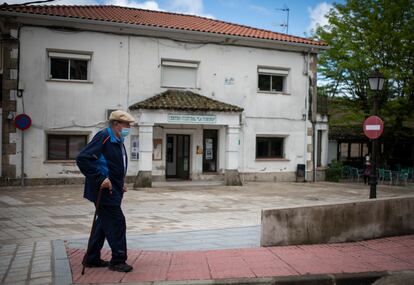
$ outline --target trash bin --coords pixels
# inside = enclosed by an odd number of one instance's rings
[[[296,182],[305,182],[305,164],[297,164],[296,178]]]

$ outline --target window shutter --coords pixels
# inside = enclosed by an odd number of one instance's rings
[[[269,68],[259,67],[258,69],[258,73],[261,73],[275,75],[287,76],[289,74],[289,70],[285,69],[277,69]]]
[[[163,67],[164,66],[170,66],[181,67],[194,68],[198,68],[198,63],[194,62],[185,62],[164,60],[162,62]]]
[[[61,58],[76,59],[85,60],[89,60],[91,59],[91,55],[89,54],[83,54],[69,53],[53,52],[49,52],[49,57],[56,58]]]

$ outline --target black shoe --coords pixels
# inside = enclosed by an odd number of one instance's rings
[[[118,263],[120,264],[109,265],[109,269],[113,271],[122,272],[128,272],[132,271],[133,267],[125,263]]]
[[[101,259],[97,262],[91,263],[83,263],[84,266],[88,268],[99,267],[107,267],[109,266],[109,262]]]

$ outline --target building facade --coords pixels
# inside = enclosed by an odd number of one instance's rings
[[[82,177],[74,162],[77,153],[100,129],[105,128],[109,112],[116,109],[129,110],[137,120],[125,144],[130,153],[128,175],[137,187],[149,187],[153,180],[178,179],[205,180],[223,180],[229,185],[239,185],[248,180],[295,181],[298,165],[305,165],[308,180],[316,179],[318,167],[327,166],[327,119],[316,113],[316,54],[326,48],[323,43],[194,16],[109,6],[7,6],[0,9],[2,17],[2,180],[16,183],[23,176],[26,183],[69,183]],[[31,127],[24,131],[16,130],[12,120],[21,113],[29,115],[32,121]]]

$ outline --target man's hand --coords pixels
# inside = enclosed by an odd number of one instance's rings
[[[107,189],[112,190],[112,184],[110,180],[108,179],[110,178],[106,178],[102,183],[100,187],[101,191],[103,189]]]
[[[128,190],[126,186],[123,187],[123,192],[127,192]]]

